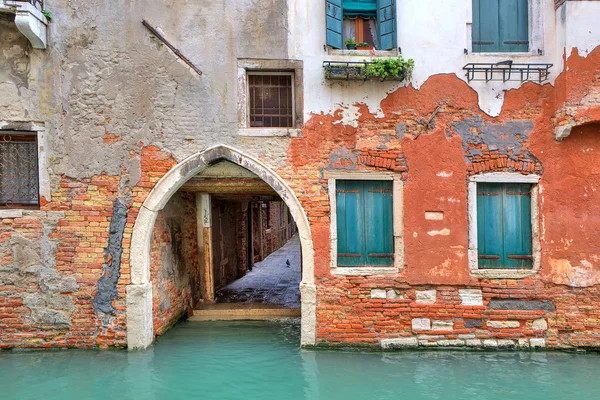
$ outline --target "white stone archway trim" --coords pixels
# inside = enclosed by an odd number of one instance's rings
[[[314,345],[316,341],[316,288],[314,282],[314,251],[309,222],[299,201],[292,190],[283,179],[259,160],[229,146],[219,145],[188,157],[169,171],[154,187],[141,207],[135,222],[132,234],[130,256],[131,284],[127,286],[127,343],[129,349],[145,348],[153,342],[152,285],[150,278],[150,246],[153,228],[158,213],[181,186],[196,174],[220,160],[227,160],[247,169],[257,175],[273,188],[287,205],[298,228],[302,252],[302,281],[300,285],[302,310],[301,345]]]

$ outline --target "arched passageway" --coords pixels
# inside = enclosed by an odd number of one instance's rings
[[[220,161],[225,160],[240,166],[256,175],[270,186],[286,205],[297,226],[302,253],[302,280],[300,285],[302,326],[301,344],[306,345],[315,344],[316,302],[316,290],[314,284],[314,253],[310,229],[307,218],[296,196],[282,178],[258,160],[228,146],[215,146],[189,157],[174,167],[158,182],[144,202],[136,219],[132,235],[130,257],[131,283],[127,288],[127,342],[130,349],[143,348],[151,344],[154,338],[153,317],[153,298],[150,268],[150,252],[153,229],[159,213],[178,190],[192,178],[202,171]]]

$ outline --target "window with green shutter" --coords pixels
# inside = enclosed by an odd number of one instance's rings
[[[393,266],[394,256],[393,217],[393,202],[392,181],[385,181],[336,180],[337,265],[341,267],[372,266]]]
[[[370,46],[380,50],[391,50],[397,46],[396,17],[396,0],[326,0],[326,44],[335,49],[343,49],[345,39],[353,38],[355,42]]]
[[[529,0],[473,0],[472,49],[473,52],[527,52],[529,49]]]
[[[477,183],[477,215],[478,265],[480,269],[507,268],[531,269],[533,261],[532,253],[531,190],[531,184],[499,183]]]

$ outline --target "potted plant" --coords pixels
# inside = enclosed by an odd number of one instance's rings
[[[370,44],[365,42],[361,42],[363,43],[357,43],[357,50],[369,50],[373,49],[373,45]]]
[[[350,37],[346,39],[344,43],[345,43],[347,49],[352,50],[356,49],[356,42],[354,38],[352,37]]]
[[[414,66],[414,60],[412,59],[404,60],[402,56],[397,57],[399,58],[381,58],[383,59],[376,58],[372,60],[372,62],[366,64],[365,72],[368,77],[372,79],[377,79],[383,81],[387,79],[392,80],[410,80]]]

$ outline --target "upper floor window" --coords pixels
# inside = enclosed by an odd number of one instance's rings
[[[529,52],[529,0],[473,0],[472,52]]]
[[[357,43],[363,43],[380,50],[389,50],[396,47],[396,15],[395,0],[326,0],[326,13],[327,45],[336,49],[342,49],[347,39],[352,39]]]
[[[39,205],[39,188],[37,142],[37,136],[18,133],[0,135],[0,207],[9,207],[13,208],[26,206],[30,207]]]

